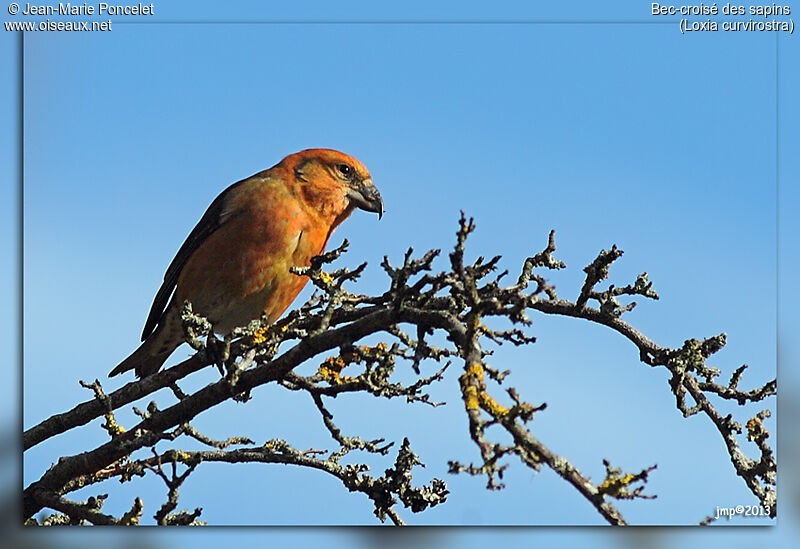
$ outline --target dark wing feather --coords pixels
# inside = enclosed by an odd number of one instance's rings
[[[155,297],[142,333],[142,341],[146,340],[153,332],[163,316],[175,288],[182,269],[195,250],[230,217],[225,210],[226,204],[230,191],[245,181],[245,180],[231,185],[214,200],[200,220],[188,236],[165,272],[164,280]]]

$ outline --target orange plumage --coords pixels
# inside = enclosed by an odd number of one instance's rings
[[[184,341],[179,311],[184,301],[190,301],[195,312],[208,318],[217,333],[226,333],[266,314],[270,322],[277,320],[305,285],[308,278],[290,273],[291,266],[308,266],[311,258],[323,253],[333,230],[357,208],[383,215],[382,197],[372,183],[369,172],[358,160],[338,151],[326,149],[309,149],[288,156],[275,166],[230,186],[215,199],[179,250],[166,272],[163,283],[156,295],[142,334],[143,344],[109,373],[110,377],[132,369],[141,377],[157,372],[172,352]]]

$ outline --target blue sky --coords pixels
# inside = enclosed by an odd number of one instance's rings
[[[23,424],[26,428],[90,396],[76,381],[100,378],[135,347],[153,295],[172,256],[212,199],[228,184],[270,166],[297,149],[321,146],[340,149],[359,158],[371,171],[387,207],[382,222],[358,211],[331,239],[336,245],[346,236],[352,244],[345,262],[370,261],[360,290],[381,292],[387,282],[378,265],[384,253],[396,261],[405,249],[450,248],[459,210],[475,217],[478,228],[469,245],[470,256],[503,254],[503,267],[515,272],[526,256],[541,249],[551,228],[568,269],[551,277],[563,297],[577,296],[583,267],[602,249],[616,243],[626,253],[612,271],[612,281],[622,285],[647,270],[662,300],[641,304],[627,318],[661,345],[679,346],[686,338],[728,333],[728,345],[714,362],[727,375],[742,362],[751,365],[742,385],[758,385],[776,375],[776,334],[775,35],[758,33],[681,35],[676,24],[653,24],[644,3],[621,3],[606,11],[576,1],[568,7],[464,6],[460,13],[432,7],[411,11],[364,6],[335,11],[309,2],[308,9],[239,7],[223,15],[206,4],[193,4],[193,12],[157,5],[158,17],[172,24],[118,24],[111,33],[31,33],[25,37],[25,323]],[[514,371],[508,382],[530,401],[549,403],[533,426],[535,435],[594,479],[602,479],[602,458],[633,471],[658,463],[648,489],[657,499],[619,504],[630,523],[692,524],[722,505],[754,502],[732,469],[712,425],[698,416],[685,421],[674,406],[665,371],[640,365],[634,348],[607,329],[569,320],[532,315],[537,343],[527,349],[498,349],[493,365]],[[436,409],[359,398],[330,404],[341,427],[351,433],[400,440],[406,434],[427,466],[418,478],[444,477],[453,493],[446,504],[420,515],[403,514],[410,522],[428,524],[601,524],[596,512],[551,472],[533,473],[512,461],[505,492],[486,493],[481,479],[446,475],[446,460],[473,461],[478,457],[468,441],[454,370],[434,395],[450,405]],[[204,465],[182,490],[182,507],[204,506],[204,518],[216,524],[374,524],[368,501],[313,473],[261,466],[233,467]],[[231,404],[197,418],[196,426],[211,436],[246,434],[261,442],[283,436],[299,447],[330,445],[309,401],[265,387],[246,405]],[[102,442],[104,434],[96,423],[40,446],[25,457],[24,483],[36,479],[55,457]],[[797,151],[797,137],[786,130],[796,119],[796,71],[781,70],[781,150]],[[137,493],[157,509],[164,487],[153,480],[113,488],[107,510],[120,512]],[[503,24],[270,24],[278,20],[504,20]],[[781,201],[793,198],[797,168],[790,157],[781,173]],[[781,35],[781,66],[798,66],[795,38]],[[257,24],[177,24],[173,22],[217,19],[262,21]],[[546,21],[636,21],[640,24],[533,24]],[[186,386],[199,387],[215,379],[209,369]],[[797,228],[789,211],[781,218],[783,235]],[[781,254],[781,268],[792,270],[794,254]],[[125,409],[118,418],[130,426],[135,416]],[[314,487],[313,498],[295,485]],[[104,381],[109,391],[122,382]]]

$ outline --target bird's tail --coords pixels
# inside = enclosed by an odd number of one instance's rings
[[[135,370],[137,377],[142,378],[158,371],[177,346],[165,345],[161,344],[155,336],[157,334],[153,334],[147,339],[140,346],[109,373],[109,377],[115,376],[129,370]]]

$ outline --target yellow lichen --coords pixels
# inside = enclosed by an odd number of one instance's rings
[[[484,374],[484,370],[480,364],[473,364],[468,367],[463,375],[459,378],[462,388],[463,399],[467,410],[476,410],[480,408],[481,402],[491,398],[485,393]]]
[[[612,489],[618,489],[624,486],[628,485],[636,479],[636,475],[628,473],[623,477],[616,477],[612,476],[604,480],[604,482],[597,488],[601,491],[608,491]]]
[[[339,373],[329,368],[321,365],[317,372],[323,377],[323,379],[332,384],[337,384],[341,382],[340,378]]]
[[[479,400],[478,391],[475,387],[471,386],[467,386],[463,388],[464,399],[466,410],[475,410],[479,409]]]
[[[347,363],[341,356],[326,358],[318,369],[318,373],[330,384],[338,384],[344,382],[352,381],[353,378],[340,375],[341,371],[346,367]]]
[[[503,416],[508,413],[508,409],[500,404],[484,391],[480,392],[480,401],[484,410],[485,410],[490,414],[495,417]]]
[[[327,273],[323,271],[321,271],[319,276],[320,280],[327,286],[329,286],[333,284],[333,278]]]
[[[636,475],[630,473],[624,476],[620,481],[622,484],[627,485],[634,481],[636,479]]]
[[[111,436],[114,437],[119,436],[125,433],[125,429],[120,425],[116,421],[113,414],[109,413],[105,415],[106,421],[104,427]]]
[[[478,381],[482,383],[484,380],[484,370],[481,365],[476,363],[469,366],[466,371],[465,375],[472,376],[476,377]]]
[[[747,436],[749,441],[755,440],[759,438],[766,438],[768,435],[765,430],[763,426],[761,418],[757,416],[747,421],[746,425],[748,433]]]
[[[266,337],[267,332],[268,334],[269,327],[264,326],[252,334],[252,339],[255,344],[260,344],[265,342],[267,338]]]

